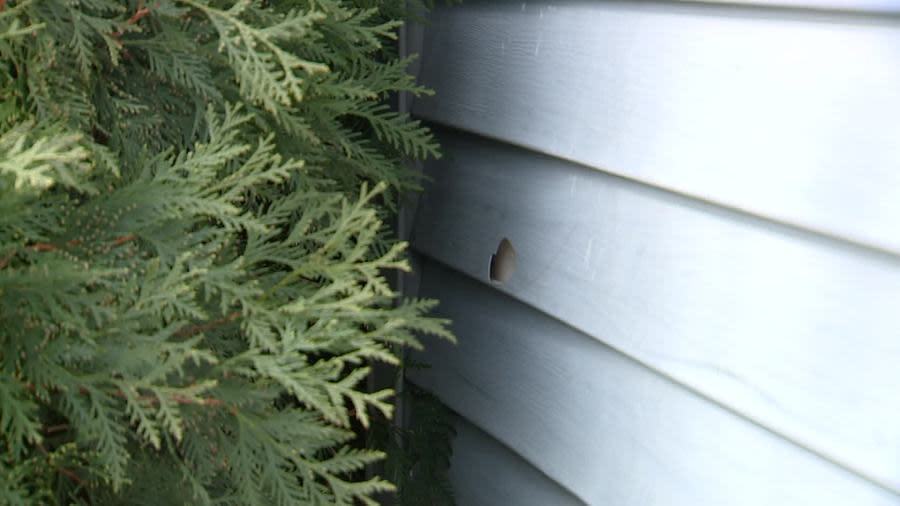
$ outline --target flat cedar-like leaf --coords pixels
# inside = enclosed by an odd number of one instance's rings
[[[382,452],[351,447],[355,428],[392,416],[393,391],[366,392],[369,361],[396,363],[402,346],[418,346],[421,332],[452,339],[446,321],[429,317],[433,301],[398,301],[386,278],[391,270],[408,270],[404,245],[393,239],[383,223],[401,193],[419,187],[419,179],[403,162],[439,153],[429,130],[384,105],[391,92],[427,93],[404,72],[409,60],[397,58],[392,47],[404,1],[376,5],[350,0],[256,2],[244,0],[45,0],[10,2],[0,9],[0,56],[9,72],[0,77],[0,290],[0,439],[6,451],[0,462],[0,504],[153,505],[202,504],[232,505],[375,504],[375,495],[395,488],[382,478],[362,478],[362,469],[385,456]]]

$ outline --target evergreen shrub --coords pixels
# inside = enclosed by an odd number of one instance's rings
[[[418,346],[417,333],[428,333],[452,339],[444,321],[427,316],[433,301],[398,299],[385,277],[390,270],[405,270],[404,244],[392,239],[384,224],[401,193],[418,188],[419,181],[403,162],[439,154],[429,130],[387,106],[390,93],[427,94],[404,72],[410,60],[397,57],[393,43],[406,3],[399,0],[0,0],[0,281],[0,504],[147,505],[228,505],[375,504],[373,495],[393,488],[386,480],[358,472],[383,453],[351,446],[354,423],[366,427],[373,412],[390,417],[392,391],[367,392],[364,387],[370,361],[397,362],[397,347]]]

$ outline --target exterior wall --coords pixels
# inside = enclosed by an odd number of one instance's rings
[[[437,127],[446,157],[424,167],[432,182],[418,204],[410,235],[422,272],[406,293],[442,299],[441,313],[454,319],[460,345],[433,344],[419,357],[433,366],[410,377],[494,439],[467,439],[464,448],[501,444],[585,504],[648,505],[764,504],[869,505],[900,504],[900,218],[900,20],[892,14],[692,3],[615,2],[523,3],[473,1],[435,11],[410,50],[421,49],[420,80],[438,91],[436,97],[413,102],[412,111]],[[489,260],[503,237],[516,249],[516,271],[506,284],[489,281]],[[498,467],[496,479],[512,488],[528,480]],[[456,473],[457,486],[472,489],[479,473]],[[859,8],[890,11],[892,2],[869,2]]]
[[[513,505],[518,506],[585,506],[583,503],[550,478],[538,471],[526,461],[469,422],[462,420],[456,425],[457,435],[454,440],[450,474],[450,479],[454,489],[454,499],[458,505],[481,506]]]

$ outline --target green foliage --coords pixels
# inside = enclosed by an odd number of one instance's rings
[[[434,395],[407,382],[401,395],[403,406],[411,414],[405,427],[399,427],[389,422],[377,424],[369,435],[373,446],[387,449],[387,457],[384,463],[384,476],[398,487],[395,503],[399,506],[450,506],[454,504],[453,490],[448,478],[453,439],[456,435],[455,422],[457,416]]]
[[[394,488],[382,478],[361,479],[358,471],[384,456],[381,452],[351,448],[352,422],[368,427],[371,411],[390,418],[392,391],[366,392],[361,386],[371,360],[396,363],[396,347],[420,346],[415,334],[428,333],[452,339],[444,321],[427,317],[433,301],[398,301],[384,277],[387,270],[407,270],[403,244],[389,240],[382,220],[399,193],[418,188],[418,180],[401,163],[408,158],[438,155],[429,130],[383,105],[390,92],[422,94],[387,45],[399,24],[388,17],[403,10],[403,2],[194,0],[43,0],[0,4],[0,56],[6,71],[0,74],[0,432],[0,504],[214,504],[219,505],[374,504],[373,495]]]

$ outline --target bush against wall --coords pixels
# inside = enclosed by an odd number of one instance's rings
[[[384,278],[386,269],[407,269],[402,244],[392,241],[381,222],[398,194],[419,185],[402,160],[437,155],[435,143],[425,128],[384,104],[389,92],[425,93],[405,72],[408,60],[395,58],[388,45],[400,23],[387,19],[405,3],[356,0],[58,0],[0,1],[0,232],[0,439],[0,504],[203,504],[232,505],[373,504],[372,494],[392,488],[385,479],[363,479],[357,471],[383,456],[379,452],[350,448],[351,422],[368,425],[370,410],[391,415],[391,391],[367,393],[361,384],[372,360],[396,363],[395,346],[417,346],[416,332],[451,338],[444,321],[425,316],[433,301],[398,301]]]

